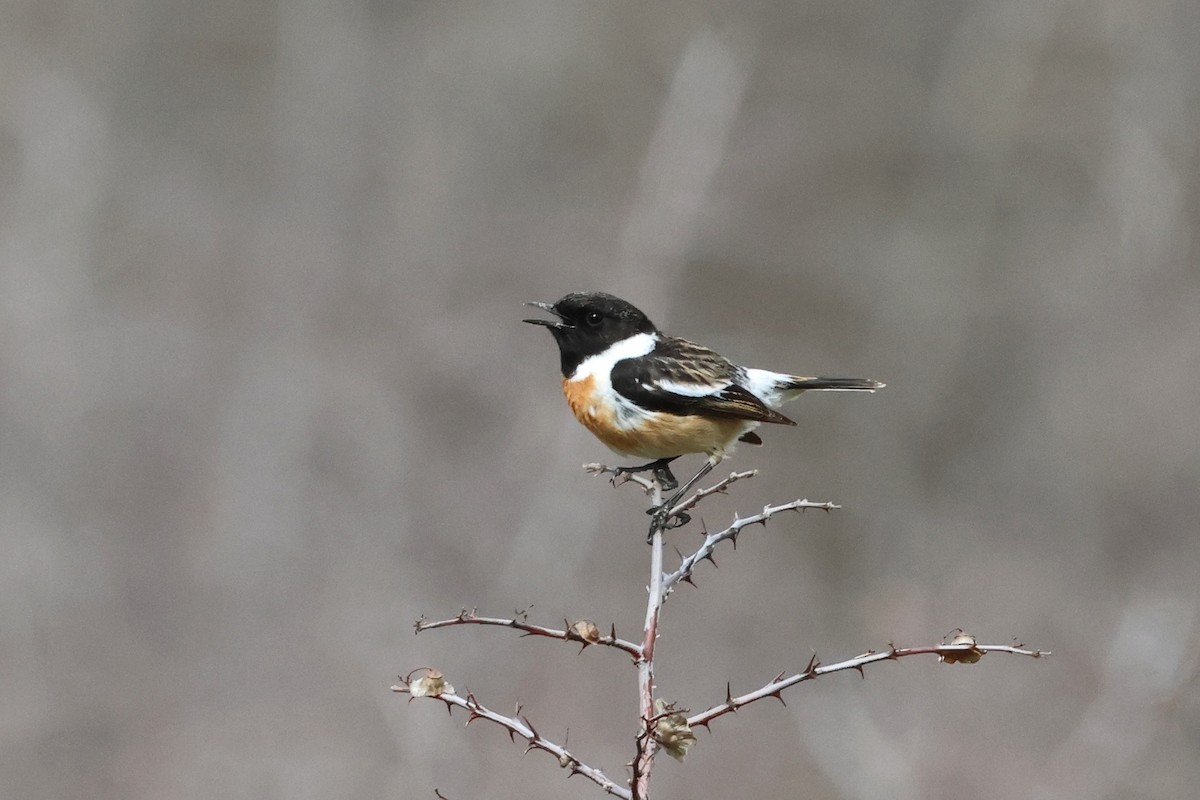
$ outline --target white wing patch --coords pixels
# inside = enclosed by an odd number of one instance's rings
[[[665,380],[656,382],[654,387],[649,386],[645,388],[655,388],[682,396],[691,397],[706,397],[716,394],[732,384],[728,381],[710,384],[694,383],[681,383]]]

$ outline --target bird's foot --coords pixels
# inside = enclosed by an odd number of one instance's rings
[[[654,479],[659,485],[663,491],[671,491],[677,488],[679,484],[669,467],[670,462],[675,458],[664,458],[636,467],[616,467],[613,471],[613,480],[624,476],[652,470]]]
[[[711,456],[705,465],[664,503],[648,509],[647,513],[652,516],[647,542],[652,544],[655,533],[683,526],[690,522],[690,516],[683,511],[671,512],[692,488],[719,463],[720,457]]]
[[[647,509],[646,513],[652,516],[647,539],[648,544],[652,542],[654,534],[659,531],[664,531],[684,526],[691,521],[690,515],[682,511],[671,515],[671,508],[675,505],[671,500],[663,504]]]

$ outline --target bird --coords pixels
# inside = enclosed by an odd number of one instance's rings
[[[645,313],[627,301],[607,293],[591,291],[567,294],[554,303],[528,302],[553,317],[528,319],[523,322],[548,328],[559,348],[563,393],[576,419],[607,447],[622,457],[650,460],[645,464],[615,469],[618,476],[651,470],[664,492],[679,489],[665,504],[649,511],[655,515],[650,537],[670,521],[664,516],[688,490],[725,458],[738,441],[755,445],[763,443],[755,429],[764,423],[793,426],[797,423],[777,410],[785,403],[808,391],[874,392],[886,385],[873,379],[808,377],[740,366],[707,347],[661,332]],[[704,467],[681,488],[669,465],[682,455],[701,453],[709,457]],[[683,513],[673,515],[676,527],[689,521]]]

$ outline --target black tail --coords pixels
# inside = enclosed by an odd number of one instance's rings
[[[780,387],[786,391],[862,391],[873,392],[884,387],[885,384],[874,380],[853,378],[797,377]]]

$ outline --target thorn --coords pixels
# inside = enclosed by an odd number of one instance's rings
[[[784,676],[787,670],[779,672],[771,682],[774,683],[780,681]]]
[[[582,645],[580,650],[577,652],[577,656],[581,654],[589,646],[588,642],[584,641]]]
[[[787,704],[782,696],[781,691],[780,691],[773,694],[772,696],[778,700],[787,708]]]
[[[814,651],[809,663],[805,669],[803,674],[810,677],[816,677],[816,670],[820,665],[816,652]]]
[[[733,700],[731,692],[731,684],[727,681],[726,703],[732,707],[733,707]],[[733,709],[736,711],[736,708]]]
[[[531,740],[527,745],[523,752],[523,756],[532,750],[537,749],[533,742]]]
[[[863,665],[859,664],[853,668],[860,672],[860,676],[865,680],[865,670]]]
[[[617,638],[615,631],[615,622],[612,622],[610,629],[610,639],[615,642]]]
[[[477,719],[481,718],[481,715],[476,712],[472,711],[469,715],[468,719],[464,725],[464,727],[468,725]]]
[[[540,739],[540,735],[532,724],[527,717],[519,717],[520,721],[528,728],[535,738]]]
[[[689,584],[690,584],[694,587],[698,588],[698,586],[689,572],[681,579]]]

